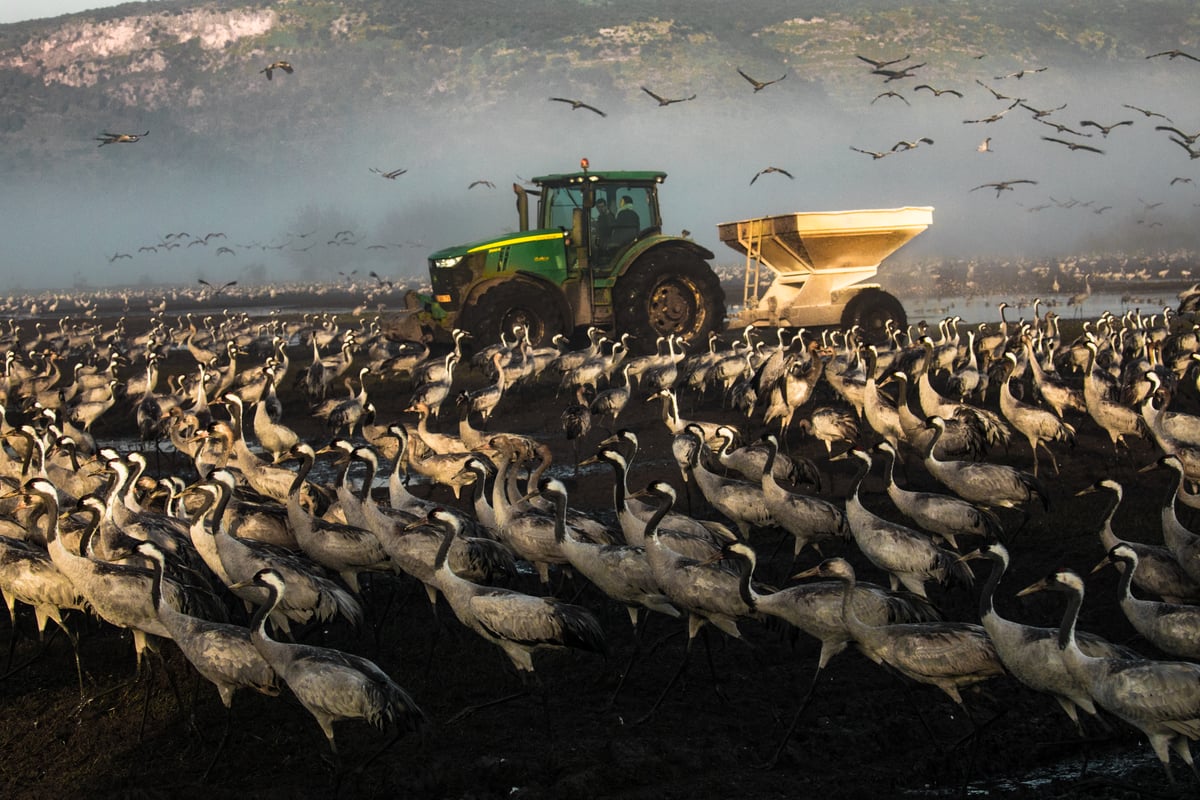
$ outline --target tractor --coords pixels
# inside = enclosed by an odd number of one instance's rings
[[[549,345],[557,334],[568,336],[581,327],[594,326],[619,334],[630,333],[634,350],[651,351],[659,337],[676,335],[690,341],[705,341],[710,331],[722,330],[725,322],[725,295],[708,261],[714,253],[687,238],[663,234],[657,191],[667,174],[656,171],[593,171],[583,158],[580,171],[535,177],[532,190],[514,183],[519,224],[517,232],[477,242],[445,248],[429,255],[431,292],[408,295],[409,314],[391,327],[411,339],[417,329],[436,336],[458,327],[471,333],[475,347],[525,336],[534,347]],[[530,195],[537,198],[535,227],[529,225]]]

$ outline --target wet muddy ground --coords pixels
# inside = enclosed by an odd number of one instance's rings
[[[643,721],[685,655],[685,623],[652,615],[621,693],[612,701],[618,677],[630,662],[636,642],[626,613],[578,578],[554,574],[554,593],[594,609],[605,626],[609,657],[571,651],[541,652],[534,657],[540,684],[528,696],[451,721],[462,708],[517,691],[522,684],[500,651],[461,626],[443,602],[432,614],[423,592],[407,579],[375,578],[366,589],[367,623],[358,631],[339,623],[305,633],[303,639],[370,657],[412,695],[431,720],[424,734],[404,737],[358,771],[389,737],[359,721],[338,724],[341,797],[459,798],[928,797],[979,795],[1059,797],[1195,797],[1198,783],[1178,761],[1172,786],[1141,735],[1117,719],[1087,719],[1082,739],[1055,702],[1001,676],[964,693],[965,712],[935,688],[908,682],[849,650],[829,663],[775,768],[764,769],[813,678],[818,650],[816,641],[755,619],[742,622],[743,642],[712,630],[697,639],[687,671],[653,714]],[[43,648],[32,640],[33,615],[22,609],[15,651],[0,686],[0,794],[6,797],[173,796],[325,797],[335,791],[335,769],[319,727],[293,697],[237,693],[228,742],[204,784],[200,782],[227,724],[214,688],[200,680],[171,643],[162,643],[162,658],[136,684],[130,635],[72,613],[68,623],[80,633],[86,700],[80,701],[70,643],[58,634]],[[1063,609],[1059,597],[1014,598],[1015,592],[1061,564],[1087,573],[1104,554],[1096,536],[1104,509],[1097,495],[1075,496],[1100,477],[1114,477],[1128,488],[1113,528],[1124,538],[1159,543],[1158,510],[1168,485],[1166,472],[1137,473],[1159,455],[1146,441],[1118,462],[1095,424],[1080,418],[1077,448],[1057,450],[1063,474],[1045,476],[1053,497],[1049,513],[1037,509],[1019,534],[1019,514],[1003,511],[1014,564],[996,596],[1001,614],[1026,622],[1055,626]],[[548,382],[506,395],[490,428],[533,435],[551,445],[558,465],[570,465],[572,450],[558,423],[567,399]],[[620,422],[640,434],[643,447],[629,481],[635,489],[662,477],[677,486],[684,510],[711,515],[694,489],[686,489],[670,456],[669,437],[656,404],[633,406]],[[1080,627],[1160,658],[1129,626],[1116,603],[1115,571],[1090,577]],[[791,543],[776,530],[755,530],[749,540],[760,556],[758,580],[779,587],[821,558],[810,551],[791,561]],[[572,506],[612,522],[612,478],[608,470],[564,471]],[[824,497],[843,501],[852,470],[846,462],[828,462],[820,443],[791,433],[789,447],[815,460],[825,476]],[[931,587],[931,598],[947,619],[978,621],[976,586]],[[406,419],[407,385],[367,382],[382,419]],[[736,421],[753,438],[762,427],[725,409],[716,397],[682,409],[690,417]],[[133,430],[127,406],[117,406],[94,429],[99,441],[129,441]],[[298,395],[284,393],[285,417],[316,444],[329,435],[310,421]],[[877,467],[864,485],[864,503],[881,513],[893,514]],[[864,580],[887,581],[848,542],[824,550],[850,559]],[[992,457],[1024,468],[1031,464],[1024,442]],[[909,483],[934,488],[918,459],[908,460]],[[511,585],[540,594],[533,575],[521,574]],[[1194,412],[1196,395],[1188,388],[1177,402]],[[308,351],[297,347],[292,369],[307,363]],[[163,471],[183,469],[168,456]],[[816,403],[833,400],[824,385]]]

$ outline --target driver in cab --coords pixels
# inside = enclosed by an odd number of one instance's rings
[[[613,229],[615,222],[615,218],[607,203],[605,198],[597,198],[594,205],[596,213],[594,223],[595,238],[598,249],[605,250],[610,246]]]
[[[620,247],[633,240],[641,229],[640,219],[633,206],[633,201],[631,196],[627,194],[620,197],[618,209],[612,231],[611,246]]]

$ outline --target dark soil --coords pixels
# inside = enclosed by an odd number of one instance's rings
[[[357,721],[338,725],[342,796],[481,798],[889,797],[993,793],[1011,796],[1080,797],[1196,796],[1196,781],[1177,760],[1173,787],[1140,734],[1117,719],[1085,720],[1088,738],[1081,738],[1056,703],[1002,676],[964,693],[966,712],[933,687],[912,684],[850,650],[831,661],[774,769],[758,768],[772,754],[814,675],[818,646],[805,636],[754,620],[743,621],[744,642],[711,630],[697,638],[686,673],[648,720],[641,722],[684,657],[685,623],[655,615],[645,627],[645,645],[615,703],[609,704],[617,679],[633,652],[634,636],[626,614],[579,578],[554,574],[555,594],[593,608],[604,622],[609,658],[570,651],[540,652],[534,657],[540,684],[527,696],[451,722],[458,710],[519,690],[521,682],[501,652],[461,626],[443,602],[432,615],[423,591],[410,580],[375,578],[365,592],[368,621],[358,632],[340,624],[305,633],[304,639],[370,657],[412,694],[432,722],[424,735],[403,737],[361,771],[356,771],[390,736]],[[313,719],[286,691],[277,699],[242,691],[235,697],[229,741],[205,784],[199,782],[222,736],[227,717],[214,689],[198,677],[170,642],[136,683],[130,635],[74,614],[68,623],[80,633],[87,699],[80,703],[70,643],[58,634],[44,648],[33,640],[33,614],[22,608],[12,667],[0,682],[0,794],[6,797],[173,796],[326,797],[335,793],[335,772],[326,743]],[[1123,538],[1160,542],[1158,514],[1168,475],[1135,471],[1158,456],[1150,443],[1135,443],[1131,455],[1114,464],[1112,449],[1092,421],[1078,418],[1079,444],[1073,451],[1058,448],[1062,475],[1043,473],[1053,495],[1049,513],[1037,509],[1019,534],[1020,515],[1002,511],[1014,564],[996,600],[1003,615],[1053,626],[1061,613],[1061,597],[1013,598],[1016,591],[1064,563],[1086,574],[1104,554],[1096,536],[1103,510],[1099,495],[1075,496],[1099,477],[1113,476],[1128,488],[1114,527]],[[571,400],[547,383],[507,395],[490,429],[530,434],[550,444],[558,464],[570,464],[572,449],[559,428],[559,414]],[[640,435],[644,447],[630,479],[634,488],[663,477],[685,492],[657,405],[639,404],[620,421]],[[1091,576],[1080,627],[1161,658],[1133,633],[1116,603],[1115,572]],[[756,530],[750,540],[760,556],[759,580],[779,586],[821,558],[809,551],[792,564],[790,539],[776,530]],[[571,505],[612,521],[611,474],[596,467],[568,480]],[[816,460],[827,477],[825,497],[842,500],[852,468],[845,462],[828,462],[820,443],[790,435],[789,447]],[[931,598],[948,619],[977,621],[977,588],[931,586]],[[367,383],[383,419],[402,419],[409,386]],[[94,429],[99,441],[134,435],[127,406],[118,405]],[[737,421],[751,438],[762,426],[720,408],[716,399],[683,409],[691,417]],[[329,436],[307,418],[302,400],[283,395],[288,420],[318,444]],[[825,550],[849,558],[865,581],[887,582],[850,544]],[[864,487],[865,501],[882,513],[891,513],[877,469]],[[1016,442],[996,460],[1029,468],[1028,447]],[[908,462],[909,483],[933,488],[918,459]],[[697,516],[710,514],[693,487],[687,503]],[[520,575],[514,587],[540,593],[534,576]],[[292,370],[306,365],[310,351],[296,347]],[[174,369],[188,366],[183,352]]]

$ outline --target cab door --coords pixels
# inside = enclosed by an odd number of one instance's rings
[[[613,183],[595,186],[588,210],[589,241],[589,254],[592,265],[599,274],[607,274],[611,271],[626,248],[638,238],[638,234],[649,228],[660,226],[653,189],[645,186],[619,183]]]

